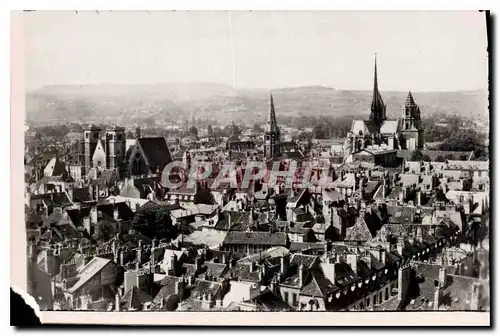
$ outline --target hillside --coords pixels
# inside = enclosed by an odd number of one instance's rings
[[[27,93],[26,105],[27,111],[27,120],[35,123],[53,121],[110,122],[126,125],[140,120],[159,123],[189,120],[193,117],[227,122],[234,120],[249,123],[265,120],[268,108],[269,90],[263,89],[250,89],[236,90],[226,85],[210,83],[174,83],[169,84],[135,85],[115,85],[111,84],[76,86],[54,86],[46,87]],[[371,98],[371,91],[347,91],[318,86],[272,89],[278,119],[288,117],[303,116],[335,116],[346,115],[359,116],[368,115]],[[473,92],[413,92],[414,100],[420,105],[423,116],[439,113],[487,117],[487,92],[475,91]],[[388,117],[399,117],[401,105],[405,100],[407,92],[381,92],[387,107]]]

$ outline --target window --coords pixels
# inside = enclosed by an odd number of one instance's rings
[[[379,303],[382,303],[383,301],[383,294],[381,291],[379,294]]]
[[[286,292],[284,294],[284,301],[288,303],[289,298],[289,294],[290,293]]]
[[[89,134],[87,131],[85,134],[85,138],[88,139],[89,138]]]
[[[385,292],[385,300],[388,300],[389,298],[389,289],[390,288],[386,287]]]
[[[374,305],[377,305],[378,301],[377,300],[377,295],[374,295],[373,297],[373,301]]]
[[[293,299],[292,305],[295,306],[297,305],[297,294],[292,294],[292,301]]]

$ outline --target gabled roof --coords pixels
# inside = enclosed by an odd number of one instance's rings
[[[121,300],[121,308],[128,309],[126,310],[133,309],[138,309],[142,308],[144,303],[152,300],[151,296],[142,290],[135,286],[134,286],[126,292],[124,296]]]
[[[168,163],[172,162],[171,154],[167,144],[163,137],[154,137],[150,138],[140,138],[136,140],[140,146],[149,165],[150,169],[154,170],[158,167],[162,170]]]
[[[373,238],[372,234],[364,218],[364,216],[359,216],[354,226],[347,228],[346,236],[344,240],[349,241],[353,241],[364,242],[369,240]]]
[[[300,291],[300,295],[312,297],[325,298],[330,294],[334,292],[337,288],[331,281],[324,277],[320,272],[312,271],[309,277],[309,283]]]
[[[68,289],[68,292],[72,293],[76,291],[89,281],[93,277],[97,274],[107,265],[112,262],[108,259],[98,257],[94,257],[80,272],[78,276],[78,280],[72,287]]]

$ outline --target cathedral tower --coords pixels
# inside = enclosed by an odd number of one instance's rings
[[[421,123],[420,111],[419,107],[415,102],[411,93],[409,92],[405,102],[402,107],[402,111],[403,129],[402,131],[404,140],[405,148],[409,150],[413,150],[422,149],[424,141],[423,136],[423,129]]]
[[[106,166],[110,169],[115,169],[119,168],[120,164],[124,161],[126,152],[126,142],[125,129],[122,127],[115,126],[117,127],[110,128],[106,130],[106,150],[107,162]]]
[[[374,80],[373,94],[372,98],[371,109],[370,120],[374,122],[378,125],[381,125],[384,120],[386,120],[386,107],[383,101],[380,93],[378,89],[377,66],[377,61],[375,56]]]
[[[101,128],[94,125],[91,125],[84,129],[84,159],[83,161],[85,170],[84,173],[87,174],[89,170],[92,166],[92,158],[98,143],[100,139]]]
[[[271,93],[270,97],[268,122],[265,129],[265,133],[264,154],[267,159],[277,158],[280,154],[280,133],[279,129],[277,125],[274,104],[273,97]]]

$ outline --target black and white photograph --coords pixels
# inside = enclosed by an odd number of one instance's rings
[[[19,267],[26,268],[24,288],[43,321],[45,316],[64,316],[66,323],[79,323],[88,316],[96,316],[103,325],[120,316],[124,324],[134,324],[141,314],[161,320],[161,313],[169,313],[167,323],[184,324],[177,315],[194,319],[206,312],[220,324],[231,323],[231,312],[243,319],[251,313],[278,313],[291,324],[320,314],[331,326],[348,317],[353,327],[372,316],[391,316],[391,322],[425,312],[454,326],[466,325],[469,314],[490,325],[490,141],[488,11],[152,11],[49,10],[17,12],[16,19],[23,63],[22,93],[24,110],[14,112],[24,125],[24,184],[15,187],[24,198],[24,222],[11,223],[22,232],[15,242]]]

